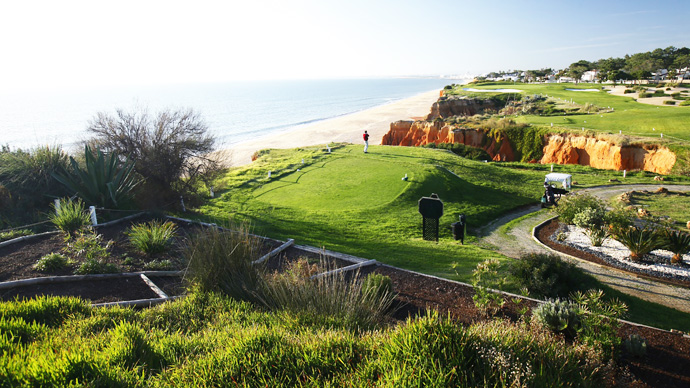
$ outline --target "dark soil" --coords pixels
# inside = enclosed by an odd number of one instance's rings
[[[472,287],[383,265],[361,268],[361,276],[374,271],[391,277],[397,294],[394,318],[399,321],[426,313],[427,309],[435,309],[465,325],[488,319],[485,315],[476,308],[472,299],[474,292]],[[648,344],[648,351],[645,357],[637,359],[623,351],[618,363],[620,377],[626,369],[636,380],[644,382],[640,386],[663,387],[690,387],[690,339],[677,334],[624,324],[620,331],[621,338],[635,333],[645,338]],[[1,299],[28,298],[38,295],[67,295],[78,296],[96,303],[156,298],[156,294],[138,277],[101,280],[18,287],[8,290],[0,290]],[[73,274],[74,267],[48,274],[35,271],[31,266],[43,255],[61,250],[65,245],[61,236],[48,236],[0,248],[0,281]],[[131,247],[122,233],[132,222],[127,222],[98,230],[107,239],[114,241],[110,260],[126,272],[142,271],[144,262],[154,259],[137,252]],[[279,271],[289,262],[299,258],[306,258],[311,262],[328,259],[335,268],[345,266],[351,263],[291,247],[267,263],[268,269]],[[168,295],[182,295],[185,291],[182,277],[149,276],[151,280]],[[513,298],[506,298],[506,303],[496,316],[516,321],[524,307],[534,308],[535,303],[527,300],[515,303]],[[160,256],[180,265],[179,269],[184,269],[180,259],[180,247],[183,242],[181,237],[176,247],[168,254]],[[183,237],[195,232],[198,226],[180,223],[179,226]],[[282,242],[267,239],[261,253],[266,253],[278,246]],[[122,264],[126,257],[131,257],[133,264],[129,265]],[[582,258],[581,251],[567,252]]]

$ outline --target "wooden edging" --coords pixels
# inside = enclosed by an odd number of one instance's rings
[[[0,243],[0,248],[16,243],[27,240],[49,235],[57,234],[60,232],[56,231],[50,231],[48,232],[47,232],[36,234],[26,236],[22,236],[9,240],[1,242]]]
[[[185,296],[172,296],[174,297],[159,298],[145,299],[125,301],[102,303],[92,304],[90,306],[95,308],[100,307],[149,307],[164,303],[169,301],[173,301],[180,298],[182,298]]]
[[[376,264],[377,262],[376,260],[372,259],[353,264],[345,267],[334,269],[334,270],[316,274],[310,277],[310,279],[317,279],[323,277],[353,270],[363,267]]]
[[[62,283],[75,281],[109,279],[116,278],[137,277],[142,275],[155,276],[182,276],[184,271],[142,271],[140,272],[109,274],[78,275],[42,277],[4,282],[0,283],[0,289],[8,289],[18,287],[41,284],[58,283]]]
[[[140,274],[141,279],[148,285],[150,289],[154,292],[161,298],[168,298],[169,296],[153,282],[144,274],[142,274],[144,273]]]
[[[278,254],[289,247],[294,244],[294,239],[288,239],[285,243],[258,259],[253,261],[252,264],[254,265],[262,263],[272,257]]]

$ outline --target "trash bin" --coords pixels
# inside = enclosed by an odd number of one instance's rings
[[[464,243],[465,228],[466,220],[465,215],[460,215],[459,217],[459,221],[456,222],[451,224],[452,233],[455,240],[460,240],[463,245]]]

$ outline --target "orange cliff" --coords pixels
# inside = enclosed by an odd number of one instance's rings
[[[462,128],[458,128],[440,121],[414,121],[402,120],[391,123],[389,132],[383,136],[381,144],[386,145],[417,146],[433,143],[437,144],[444,143],[460,143],[471,146],[485,149],[493,161],[513,161],[515,158],[515,154],[510,144],[506,139],[498,140],[489,137],[487,132],[479,130]]]
[[[559,164],[579,164],[597,168],[619,170],[643,170],[663,174],[669,174],[676,161],[676,155],[669,148],[653,145],[629,146],[619,146],[606,141],[591,137],[555,134],[549,136],[543,151],[543,156],[540,162],[544,164],[554,163]]]

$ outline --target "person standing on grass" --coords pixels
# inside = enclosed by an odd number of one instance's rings
[[[364,141],[365,145],[364,149],[364,153],[367,153],[368,147],[368,143],[369,135],[365,129],[363,136]]]

